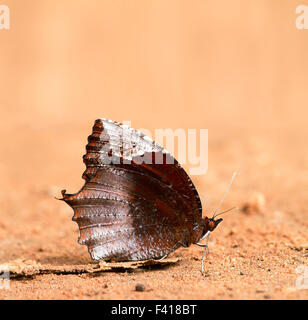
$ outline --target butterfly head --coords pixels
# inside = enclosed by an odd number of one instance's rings
[[[206,217],[203,219],[202,219],[200,224],[194,228],[194,240],[199,241],[199,240],[204,238],[204,237],[208,232],[212,232],[218,225],[223,220],[222,218],[216,219],[217,216],[223,214],[232,210],[236,208],[235,207],[228,210],[222,212],[218,214],[212,214],[214,215],[210,218]]]
[[[208,232],[206,231],[210,231],[212,232],[218,225],[222,220],[223,222],[223,219],[221,218],[215,220],[214,218],[205,218],[204,225],[204,233]]]
[[[209,231],[212,232],[218,225],[223,219],[221,218],[215,220],[215,218],[211,218],[205,217],[206,218],[202,219],[200,224],[194,228],[193,235],[193,243],[197,242],[205,236]]]

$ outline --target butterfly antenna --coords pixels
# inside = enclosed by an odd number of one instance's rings
[[[238,209],[239,208],[235,206],[235,207],[229,209],[219,213],[220,214],[216,214],[214,218],[228,212],[234,210],[234,209]]]
[[[225,198],[230,188],[237,173],[236,170],[233,174],[231,179],[226,189],[224,194],[217,207],[213,214],[212,220],[213,219],[218,215],[215,215],[219,209]],[[233,210],[231,209],[235,209],[233,208],[228,210],[227,211]],[[219,215],[223,213],[226,213],[224,212],[220,213],[219,214]]]

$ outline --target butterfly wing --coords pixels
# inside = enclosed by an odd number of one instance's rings
[[[142,133],[129,127],[107,119],[98,119],[95,123],[92,134],[88,138],[87,152],[83,159],[87,167],[82,177],[87,181],[78,193],[71,195],[64,193],[63,200],[69,204],[74,210],[73,220],[77,222],[80,231],[79,243],[87,245],[92,258],[96,260],[104,259],[123,260],[142,260],[152,258],[159,258],[169,253],[172,248],[179,242],[190,246],[192,229],[201,222],[201,203],[197,192],[186,172],[168,152]]]

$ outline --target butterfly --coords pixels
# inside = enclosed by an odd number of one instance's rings
[[[141,132],[121,123],[106,119],[96,119],[92,133],[88,138],[88,142],[83,160],[86,166],[83,176],[85,183],[79,192],[73,194],[69,194],[62,190],[63,199],[74,211],[73,221],[77,222],[79,229],[79,243],[87,246],[92,259],[97,260],[131,261],[153,259],[162,259],[181,246],[185,247],[196,244],[205,248],[202,258],[202,273],[204,272],[203,263],[208,243],[201,245],[200,241],[207,238],[207,243],[210,234],[223,219],[216,219],[218,207],[212,218],[202,218],[202,207],[200,198],[196,189],[189,176],[173,156],[166,150]],[[234,178],[235,173],[230,183],[229,188]]]

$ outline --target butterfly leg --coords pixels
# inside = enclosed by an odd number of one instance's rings
[[[158,260],[160,261],[164,259],[172,252],[176,249],[178,245],[182,245],[183,247],[187,247],[187,245],[180,241],[178,241],[172,248],[168,253]]]
[[[204,258],[208,256],[207,255],[209,252],[208,244],[209,240],[210,232],[209,230],[200,240],[204,240],[202,239],[207,238],[206,244],[196,243],[195,244],[201,247],[204,247],[205,248],[201,259],[201,272],[203,276],[204,274]]]

